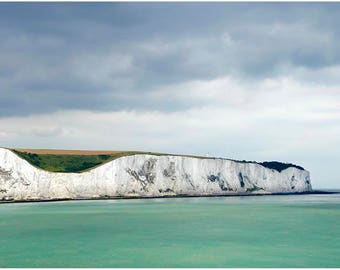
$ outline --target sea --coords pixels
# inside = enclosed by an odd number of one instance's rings
[[[230,197],[212,197],[112,200],[17,203],[0,204],[0,267],[65,267],[69,268],[74,267],[145,267],[149,268],[160,267],[209,267],[237,268],[246,267],[340,267],[340,194],[311,194],[309,195],[278,195]]]

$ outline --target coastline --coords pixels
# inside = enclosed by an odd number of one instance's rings
[[[283,193],[277,193],[255,194],[243,193],[235,194],[207,195],[209,194],[203,195],[187,195],[183,194],[179,195],[152,196],[119,196],[91,198],[73,198],[49,199],[43,200],[39,199],[33,200],[35,199],[29,200],[14,200],[0,201],[0,204],[17,203],[36,203],[43,202],[41,203],[64,201],[84,201],[95,200],[93,201],[100,200],[117,200],[150,199],[175,198],[197,198],[201,197],[205,198],[210,197],[233,197],[256,196],[267,196],[276,195],[274,196],[283,195],[315,195],[336,194],[340,194],[340,191],[320,190],[314,190],[312,191],[297,192]]]
[[[292,164],[280,163],[280,168],[274,168],[251,162],[236,162],[231,160],[195,158],[178,156],[145,154],[141,155],[130,155],[115,159],[85,172],[50,172],[35,167],[26,160],[7,149],[0,148],[0,157],[2,161],[0,173],[0,202],[33,202],[66,200],[127,199],[152,198],[230,196],[241,196],[271,194],[279,193],[294,194],[312,191],[312,188],[309,171]],[[36,158],[36,154],[31,154],[32,158]]]

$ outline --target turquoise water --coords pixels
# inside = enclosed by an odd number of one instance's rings
[[[194,198],[127,200],[86,201],[9,204],[0,204],[0,267],[340,267],[340,195],[290,195],[280,196]]]

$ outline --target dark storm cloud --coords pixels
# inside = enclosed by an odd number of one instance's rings
[[[152,93],[160,89],[196,80],[210,80],[229,75],[248,80],[279,76],[287,72],[287,68],[301,67],[312,70],[339,64],[340,57],[338,48],[340,25],[340,5],[336,3],[319,4],[315,3],[204,3],[0,3],[0,117],[49,112],[66,109],[80,109],[113,111],[125,109],[174,111],[195,106],[195,104],[174,98],[155,99]]]

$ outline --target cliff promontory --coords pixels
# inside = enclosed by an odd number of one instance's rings
[[[82,172],[50,172],[33,165],[13,151],[5,148],[0,148],[0,201],[16,201],[74,199],[87,199],[133,197],[201,196],[225,195],[263,194],[283,193],[298,193],[312,191],[309,172],[296,165],[273,162],[263,163],[249,162],[215,158],[208,158],[170,155],[136,154],[122,155],[114,159]]]

